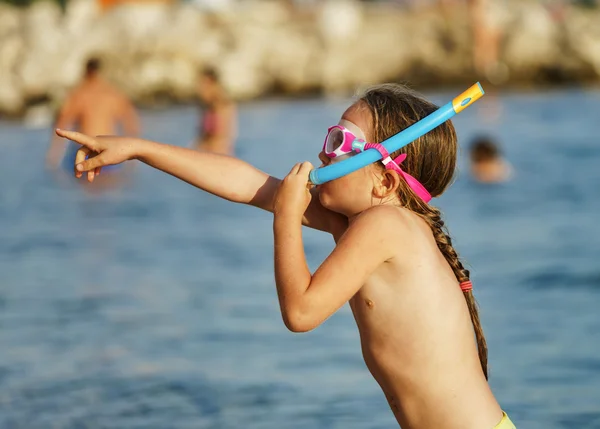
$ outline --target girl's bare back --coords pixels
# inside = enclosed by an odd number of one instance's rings
[[[106,82],[98,78],[96,81],[83,83],[73,94],[73,100],[77,110],[76,115],[79,121],[79,128],[82,133],[93,135],[113,135],[120,134],[119,126],[123,126],[125,133],[129,135],[137,133],[137,126],[133,127],[129,122],[137,121],[137,118],[130,118],[135,116],[134,108],[129,101],[122,93]]]

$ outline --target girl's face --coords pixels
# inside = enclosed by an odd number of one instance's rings
[[[374,174],[375,168],[372,164],[347,175],[318,186],[320,203],[326,208],[349,217],[354,216],[374,205],[373,189],[376,178]],[[357,137],[366,141],[371,141],[372,117],[370,111],[363,105],[358,103],[351,106],[344,112],[338,124],[348,129]],[[324,166],[343,161],[353,155],[351,154],[330,158],[321,151],[319,158]]]

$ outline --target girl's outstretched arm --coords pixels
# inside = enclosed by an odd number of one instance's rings
[[[302,238],[301,221],[303,210],[310,202],[310,194],[305,190],[311,168],[310,162],[296,165],[282,183],[277,193],[274,211],[274,236],[275,278],[280,305],[284,322],[291,331],[302,332],[314,329],[341,307],[355,295],[379,265],[390,259],[394,254],[393,248],[398,245],[396,241],[390,240],[389,225],[392,219],[397,219],[397,208],[385,206],[371,208],[357,217],[338,241],[335,249],[312,276],[306,262]]]
[[[254,206],[272,212],[274,196],[280,181],[245,162],[236,158],[208,152],[202,152],[182,147],[163,144],[140,139],[105,136],[92,137],[74,131],[56,130],[57,134],[82,145],[76,156],[77,171],[76,176],[81,177],[85,172],[89,181],[94,181],[95,172],[103,166],[118,164],[128,160],[137,159],[153,167],[180,179],[203,190],[230,201]],[[335,234],[346,226],[345,218],[324,208],[315,197],[314,203],[309,206],[303,216],[303,222],[306,226]],[[91,156],[86,161],[85,156]]]

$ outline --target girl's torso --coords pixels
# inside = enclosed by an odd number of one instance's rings
[[[409,224],[410,249],[399,244],[396,256],[380,265],[357,294],[351,299],[350,304],[359,330],[363,355],[368,368],[382,388],[397,419],[403,429],[415,429],[441,427],[448,429],[491,429],[502,419],[502,412],[493,396],[482,372],[472,326],[465,299],[452,270],[439,250],[428,225],[413,212],[398,208],[398,225],[380,225],[390,232],[390,239],[394,240],[394,233],[400,224],[404,229]],[[406,242],[406,231],[403,231],[403,242]]]

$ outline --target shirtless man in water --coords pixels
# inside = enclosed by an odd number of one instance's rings
[[[68,96],[61,108],[54,128],[67,129],[77,127],[80,132],[90,135],[114,135],[123,134],[133,137],[137,137],[139,133],[139,119],[134,106],[123,93],[100,76],[101,65],[99,59],[93,58],[87,61],[83,80]],[[72,142],[66,142],[54,134],[47,155],[47,164],[53,170],[57,170],[61,165],[68,173],[72,175],[76,152],[81,146]],[[124,170],[121,166],[112,166],[102,169],[102,177],[97,178],[106,185],[111,185],[122,181]],[[92,181],[94,177],[99,175],[101,168],[88,173],[88,180]]]

